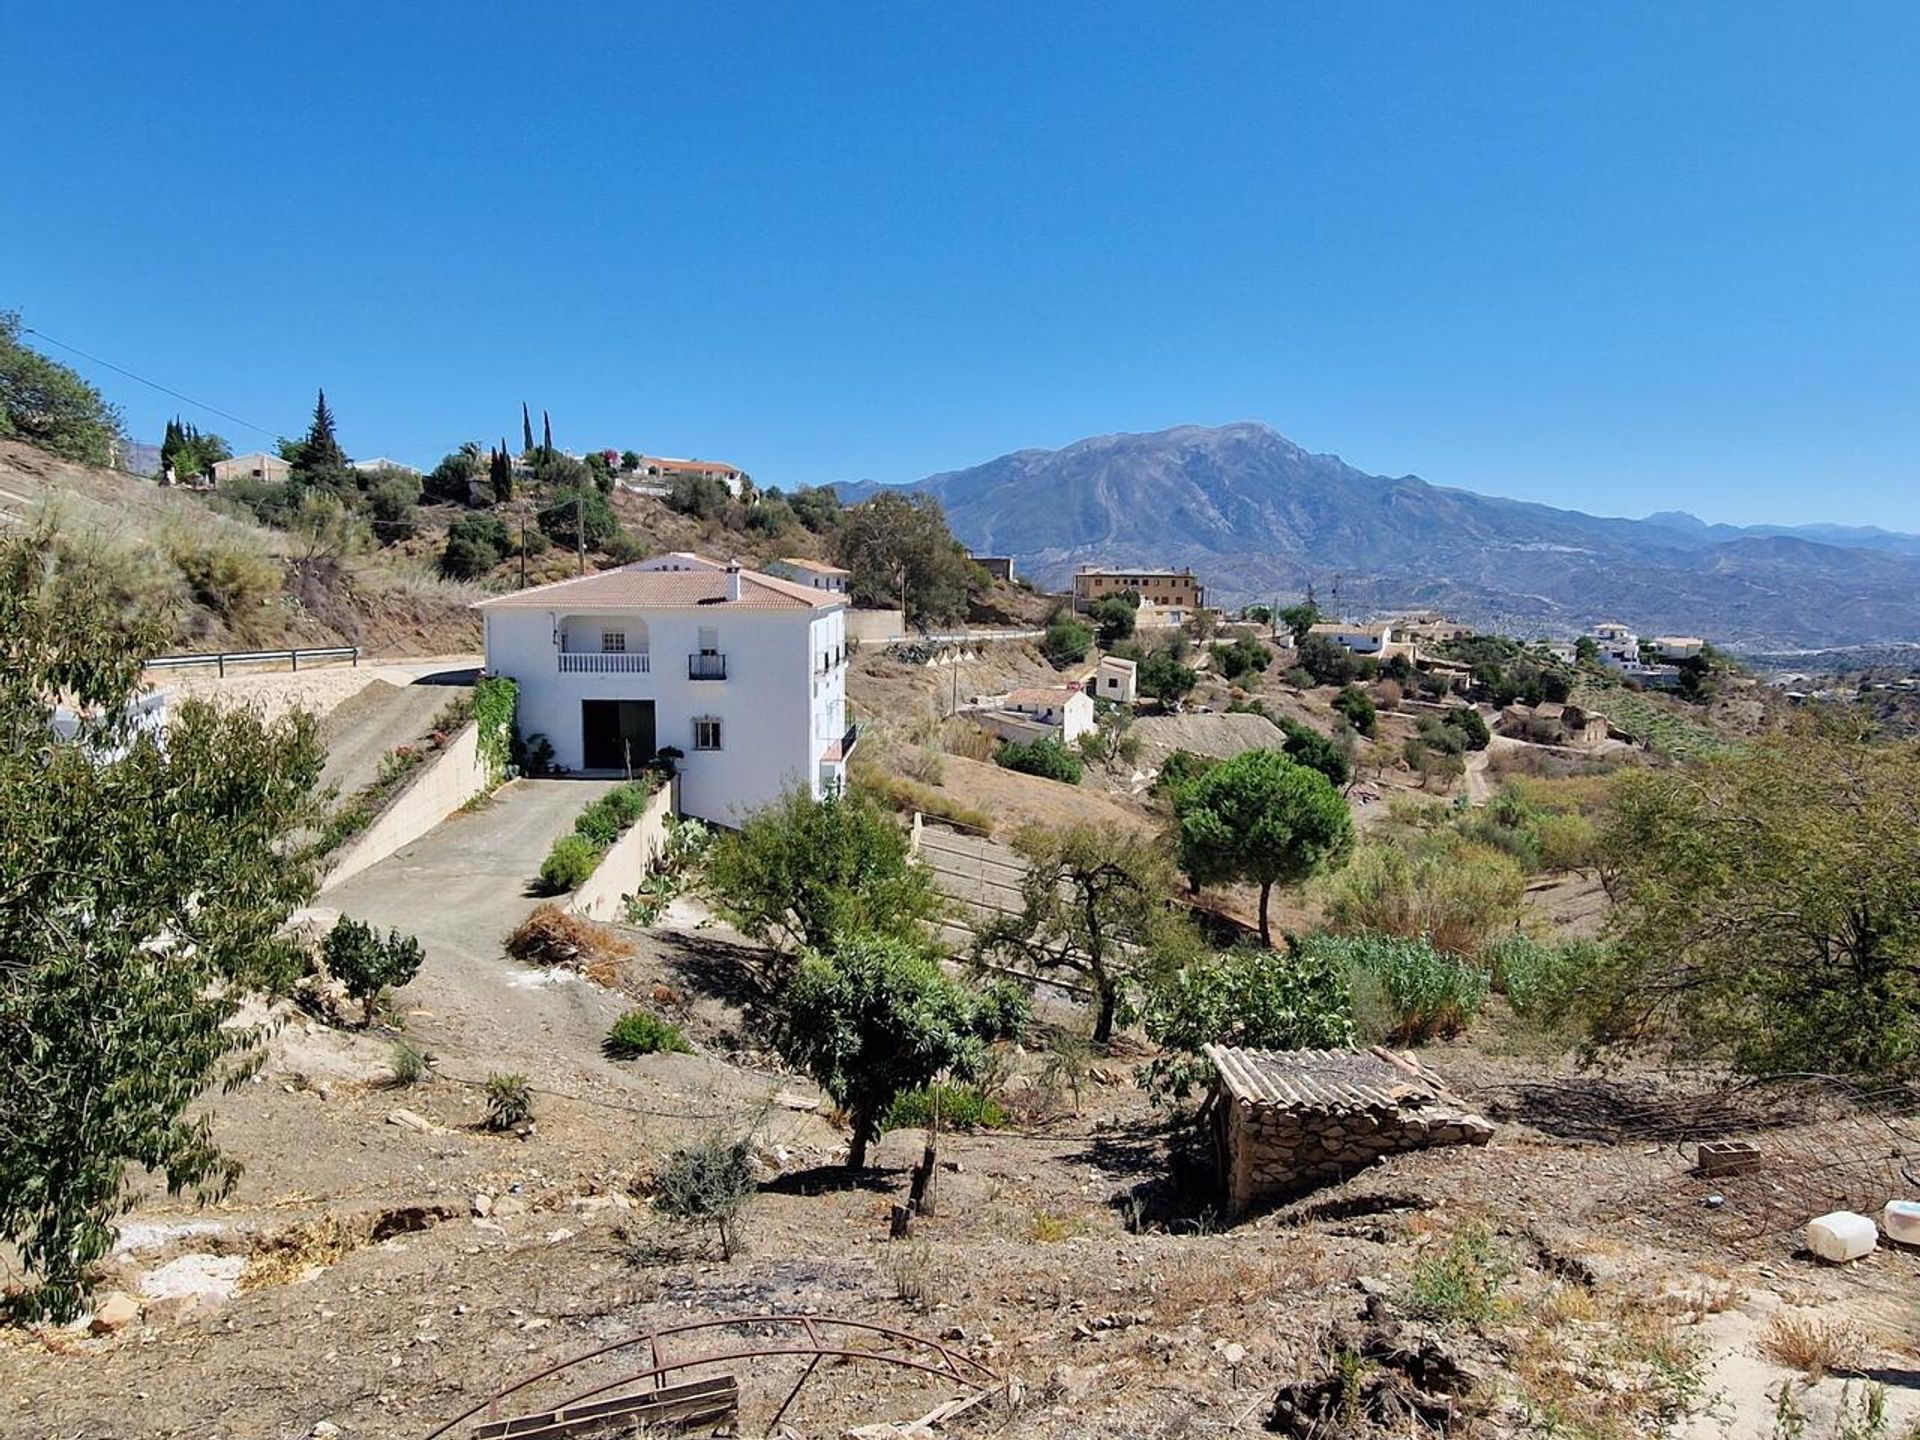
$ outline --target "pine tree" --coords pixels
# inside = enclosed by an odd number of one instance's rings
[[[299,483],[343,488],[347,482],[348,460],[338,441],[335,420],[322,389],[318,393],[316,405],[308,433],[298,445],[297,454],[292,461],[292,478]]]
[[[530,457],[534,447],[529,408],[527,402],[523,401],[523,455]],[[504,449],[504,441],[502,447]]]

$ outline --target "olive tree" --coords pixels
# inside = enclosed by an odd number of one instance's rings
[[[1012,960],[1041,973],[1063,971],[1079,976],[1093,992],[1095,1012],[1092,1041],[1106,1045],[1131,987],[1146,973],[1175,967],[1198,947],[1190,926],[1168,906],[1179,880],[1171,859],[1158,841],[1131,830],[1078,825],[1064,830],[1028,829],[1015,842],[1029,864],[1022,883],[1022,911],[990,921],[975,938],[974,957],[984,961]]]
[[[1272,944],[1268,910],[1274,884],[1300,884],[1322,869],[1343,864],[1353,847],[1353,827],[1349,808],[1325,775],[1275,750],[1248,750],[1220,764],[1175,794],[1175,828],[1181,866],[1197,885],[1242,879],[1259,886],[1259,933],[1262,944]]]
[[[14,1300],[18,1314],[66,1319],[80,1311],[128,1199],[130,1166],[161,1174],[170,1190],[216,1199],[231,1189],[240,1168],[214,1146],[209,1116],[188,1110],[212,1086],[244,1080],[257,1056],[254,1031],[233,1023],[247,991],[283,989],[303,970],[303,956],[281,926],[315,888],[314,859],[287,838],[320,819],[314,792],[323,758],[311,718],[297,714],[270,724],[254,714],[187,702],[173,710],[163,741],[129,714],[144,664],[165,633],[150,622],[119,623],[101,580],[69,563],[53,536],[40,534],[0,540],[0,857],[0,1234],[14,1244],[34,1283]],[[73,738],[55,739],[56,708],[65,708]]]

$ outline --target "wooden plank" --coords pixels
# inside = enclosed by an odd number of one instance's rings
[[[637,1426],[667,1425],[682,1426],[719,1421],[733,1414],[739,1405],[738,1379],[730,1373],[668,1386],[611,1400],[590,1402],[479,1425],[473,1433],[474,1440],[572,1440],[609,1433],[625,1433]]]

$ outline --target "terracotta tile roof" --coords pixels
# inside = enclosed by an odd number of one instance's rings
[[[828,575],[850,575],[850,571],[844,568],[802,557],[781,557],[775,563],[789,566],[811,572]]]
[[[648,570],[631,565],[498,596],[474,604],[475,609],[684,609],[714,607],[762,610],[799,610],[826,609],[844,605],[846,598],[753,571],[741,570],[740,600],[726,601],[727,574],[704,570]]]
[[[642,466],[692,473],[733,474],[740,473],[737,467],[727,463],[652,456],[642,456]]]

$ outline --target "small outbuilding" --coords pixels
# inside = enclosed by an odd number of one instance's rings
[[[1135,703],[1138,694],[1137,663],[1133,660],[1117,656],[1103,656],[1100,661],[1095,675],[1096,699],[1129,706]]]
[[[1391,1154],[1446,1145],[1485,1145],[1494,1133],[1490,1122],[1468,1110],[1437,1076],[1408,1055],[1377,1046],[1363,1049],[1273,1051],[1210,1045],[1203,1050],[1216,1075],[1205,1113],[1213,1133],[1219,1169],[1230,1215],[1235,1218],[1340,1178]]]

